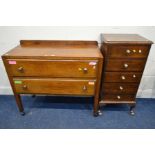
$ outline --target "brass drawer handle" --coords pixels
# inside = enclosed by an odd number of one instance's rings
[[[85,90],[86,92],[87,88],[84,84],[83,89],[84,92]]]
[[[136,53],[136,50],[134,48],[133,52]]]
[[[132,52],[128,49],[127,48],[126,53],[130,53]]]
[[[128,68],[128,64],[124,64],[124,67],[127,68]]]
[[[134,73],[133,78],[136,78],[136,75]]]
[[[121,76],[121,79],[124,80],[126,79],[125,76]]]
[[[121,90],[123,90],[123,87],[121,86],[118,88]]]
[[[139,50],[139,53],[142,53],[142,50]]]
[[[120,99],[122,97],[118,96],[117,95],[117,99]]]
[[[18,70],[19,72],[23,72],[24,71],[23,67],[19,67]]]
[[[88,72],[88,69],[87,68],[83,68],[83,72],[86,73]]]
[[[24,85],[22,86],[23,90],[26,90],[28,88],[26,87],[28,86]]]

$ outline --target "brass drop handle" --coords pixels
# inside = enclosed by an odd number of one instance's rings
[[[120,99],[122,97],[118,96],[117,95],[117,99]]]
[[[87,68],[83,68],[83,72],[86,73],[88,72],[88,69]]]
[[[123,87],[121,86],[118,88],[121,90],[123,90]]]
[[[128,68],[128,64],[125,63],[124,66],[126,68]]]
[[[136,53],[136,50],[133,50],[134,53]]]
[[[139,53],[142,53],[142,50],[139,50]]]
[[[23,72],[24,71],[23,67],[19,67],[18,70],[19,72]]]
[[[131,52],[128,48],[126,51],[126,53],[130,53]]]
[[[86,92],[87,88],[84,84],[83,89],[84,92],[85,90]]]
[[[121,79],[124,80],[126,79],[125,76],[121,76]]]
[[[133,78],[136,78],[136,75],[134,73]]]
[[[27,89],[27,85],[23,85],[22,87],[25,91]]]

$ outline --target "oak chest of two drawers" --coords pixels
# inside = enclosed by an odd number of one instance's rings
[[[23,116],[24,114],[24,110],[20,96],[20,94],[46,94],[59,95],[90,96],[94,96],[94,114],[96,115],[98,112],[99,94],[101,74],[102,69],[103,59],[102,55],[99,50],[97,42],[91,41],[31,41],[21,40],[20,45],[15,48],[2,56],[5,67],[13,90],[19,110]]]

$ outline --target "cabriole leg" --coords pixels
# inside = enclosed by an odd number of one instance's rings
[[[135,114],[134,110],[135,108],[135,103],[134,105],[130,105],[130,115],[134,116]]]

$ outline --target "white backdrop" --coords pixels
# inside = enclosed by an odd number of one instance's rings
[[[15,27],[9,26],[11,27],[0,27],[0,55],[4,54],[6,52],[12,48],[19,44],[19,40],[24,39],[38,39],[44,40],[42,39],[51,40],[96,40],[100,43],[101,43],[100,38],[100,34],[103,33],[136,33],[141,35],[155,42],[155,27],[122,27],[118,26],[108,27],[99,27],[95,26],[91,27],[67,27],[63,26],[57,27],[52,27],[54,26],[48,27],[43,26],[41,27]],[[155,45],[153,45],[148,59],[144,73],[138,92],[137,97],[155,98]],[[0,59],[0,94],[12,94],[12,91],[6,74],[5,71],[1,58]]]

